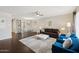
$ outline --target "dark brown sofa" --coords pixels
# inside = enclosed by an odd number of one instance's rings
[[[57,29],[53,29],[45,28],[44,31],[41,31],[40,29],[40,33],[49,35],[49,36],[54,38],[58,38],[59,34],[59,30]]]

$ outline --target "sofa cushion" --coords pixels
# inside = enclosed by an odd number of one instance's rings
[[[76,36],[76,39],[75,37],[71,37],[73,44],[71,48],[70,49],[77,51],[79,51],[79,40]]]
[[[75,33],[71,33],[70,37],[72,37],[76,38],[77,37]]]
[[[59,37],[59,39],[66,39],[66,35],[64,34],[60,34]]]

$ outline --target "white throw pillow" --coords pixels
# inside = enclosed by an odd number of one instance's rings
[[[68,38],[67,40],[66,38],[63,44],[63,48],[68,48],[72,45],[72,41],[71,38]]]
[[[37,34],[39,35],[35,35],[35,36],[45,40],[49,38],[49,35],[43,34]]]

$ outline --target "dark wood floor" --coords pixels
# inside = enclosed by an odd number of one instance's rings
[[[18,40],[14,42],[12,42],[12,39],[7,39],[5,40],[1,40],[0,43],[0,53],[33,53],[33,51],[31,49],[24,45],[20,42]]]
[[[34,53],[31,49],[23,44],[19,41],[21,37],[21,34],[19,37],[15,36],[17,35],[13,33],[12,36],[14,37],[11,39],[0,40],[0,53]]]

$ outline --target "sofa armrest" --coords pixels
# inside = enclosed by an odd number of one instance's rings
[[[78,53],[76,51],[65,48],[61,47],[63,46],[57,45],[61,43],[57,43],[55,44],[53,44],[52,47],[52,52],[57,53]]]

